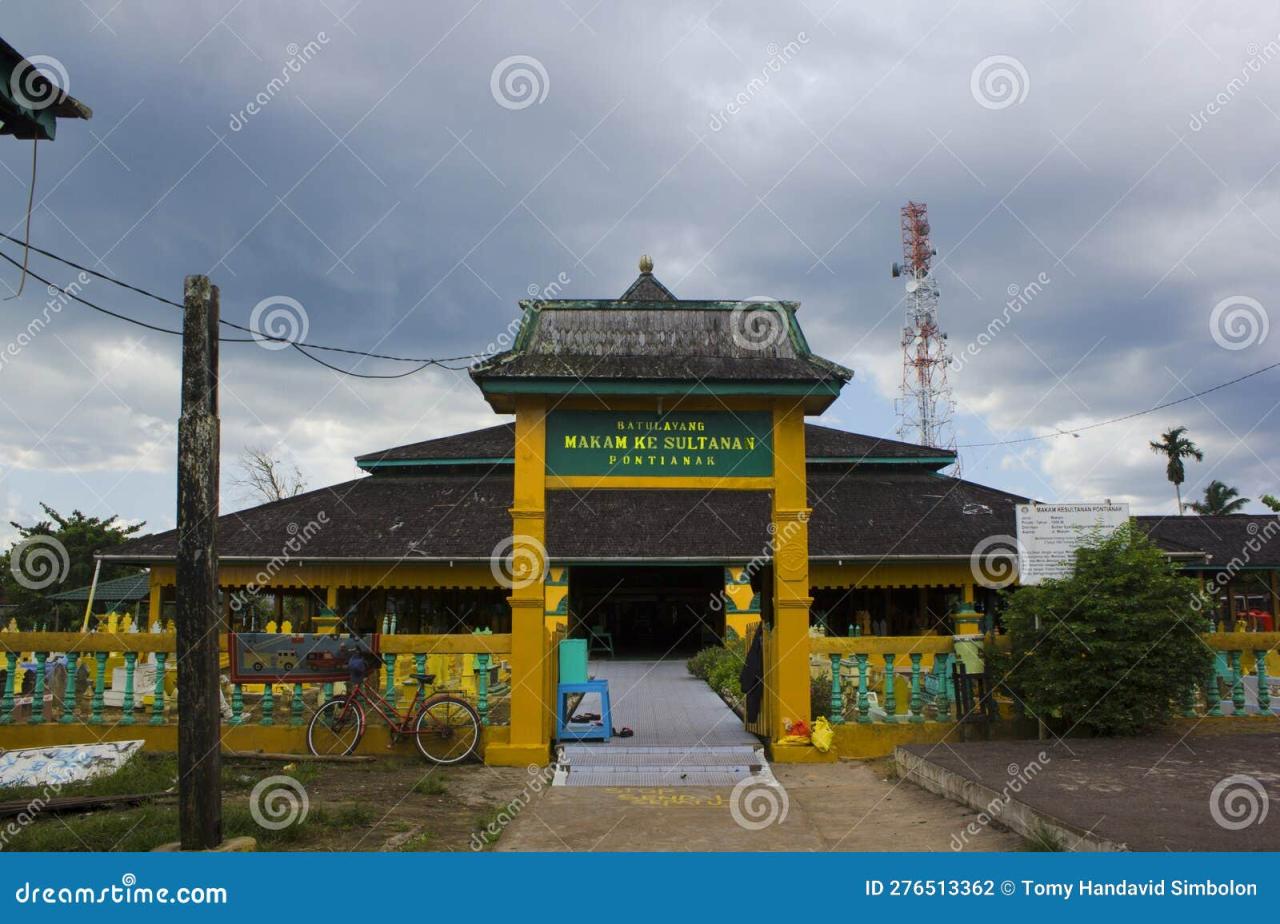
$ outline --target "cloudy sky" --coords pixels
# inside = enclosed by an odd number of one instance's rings
[[[889,263],[900,258],[898,209],[908,199],[927,201],[937,250],[942,322],[957,353],[975,347],[952,377],[961,447],[1053,434],[1182,398],[1280,359],[1280,332],[1269,332],[1280,274],[1280,10],[1274,3],[910,2],[875,8],[842,0],[672,3],[316,0],[312,3],[7,0],[3,37],[28,56],[46,55],[95,118],[60,124],[57,142],[41,146],[32,240],[73,259],[178,299],[184,274],[208,273],[221,288],[223,316],[246,324],[264,298],[300,304],[311,341],[408,356],[452,356],[482,350],[509,329],[519,299],[562,278],[564,297],[615,297],[633,280],[639,253],[653,254],[657,275],[682,298],[797,298],[810,343],[857,374],[822,423],[892,436],[904,305]],[[5,519],[32,520],[40,503],[173,526],[178,342],[69,305],[0,365],[0,499]],[[465,373],[433,370],[390,382],[352,379],[251,342],[223,347],[223,464],[247,444],[275,447],[319,487],[355,476],[352,455],[494,422]],[[1177,407],[1075,436],[962,449],[965,477],[1047,500],[1127,499],[1141,512],[1173,512],[1172,491],[1146,442],[1171,425],[1187,425],[1207,458],[1189,468],[1188,496],[1220,477],[1251,498],[1280,490],[1279,370]],[[21,235],[31,145],[0,138],[0,188],[8,233]],[[177,310],[95,281],[84,297],[156,325],[177,325]],[[12,348],[50,296],[32,281],[21,297],[0,302],[1,339]],[[370,374],[404,371],[400,364],[330,355],[336,364]],[[33,256],[33,269],[65,284],[74,272]],[[18,271],[4,264],[0,295],[17,290]],[[1038,281],[1033,297],[1011,311],[1009,296]],[[224,507],[245,504],[227,483]]]

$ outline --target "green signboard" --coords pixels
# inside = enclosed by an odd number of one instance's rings
[[[546,461],[549,475],[568,476],[762,477],[773,475],[770,412],[690,411],[673,412],[557,410],[548,414]]]

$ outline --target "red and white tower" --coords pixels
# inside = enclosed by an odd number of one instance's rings
[[[927,208],[924,203],[908,202],[901,210],[901,229],[904,263],[893,263],[892,276],[906,278],[906,320],[902,336],[903,372],[900,396],[894,403],[899,420],[898,433],[904,440],[942,449],[955,450],[955,440],[952,424],[954,401],[948,381],[948,353],[947,336],[938,326],[938,287],[930,269],[936,251],[931,244]]]

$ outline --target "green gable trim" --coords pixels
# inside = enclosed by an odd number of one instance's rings
[[[514,457],[464,457],[455,459],[443,458],[419,459],[375,460],[357,461],[358,468],[365,469],[395,467],[437,466],[462,465],[493,465],[514,464]]]
[[[956,462],[956,456],[918,457],[894,457],[852,456],[842,457],[806,457],[806,463],[823,464],[949,464]]]
[[[526,379],[487,379],[480,382],[483,392],[498,394],[598,395],[602,394],[623,395],[822,395],[838,396],[844,383],[806,380],[794,382],[762,381],[717,382],[675,381],[638,381],[578,380],[571,382],[555,379],[530,378]]]

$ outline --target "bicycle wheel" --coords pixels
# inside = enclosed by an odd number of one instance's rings
[[[307,736],[308,748],[313,755],[322,756],[345,755],[351,754],[359,743],[365,728],[365,714],[359,702],[351,701],[349,705],[342,698],[328,702],[316,711],[308,727]]]
[[[438,697],[427,702],[419,714],[415,731],[415,740],[420,751],[428,760],[438,764],[455,764],[467,759],[475,752],[480,738],[480,721],[478,715],[467,701],[453,697]]]

